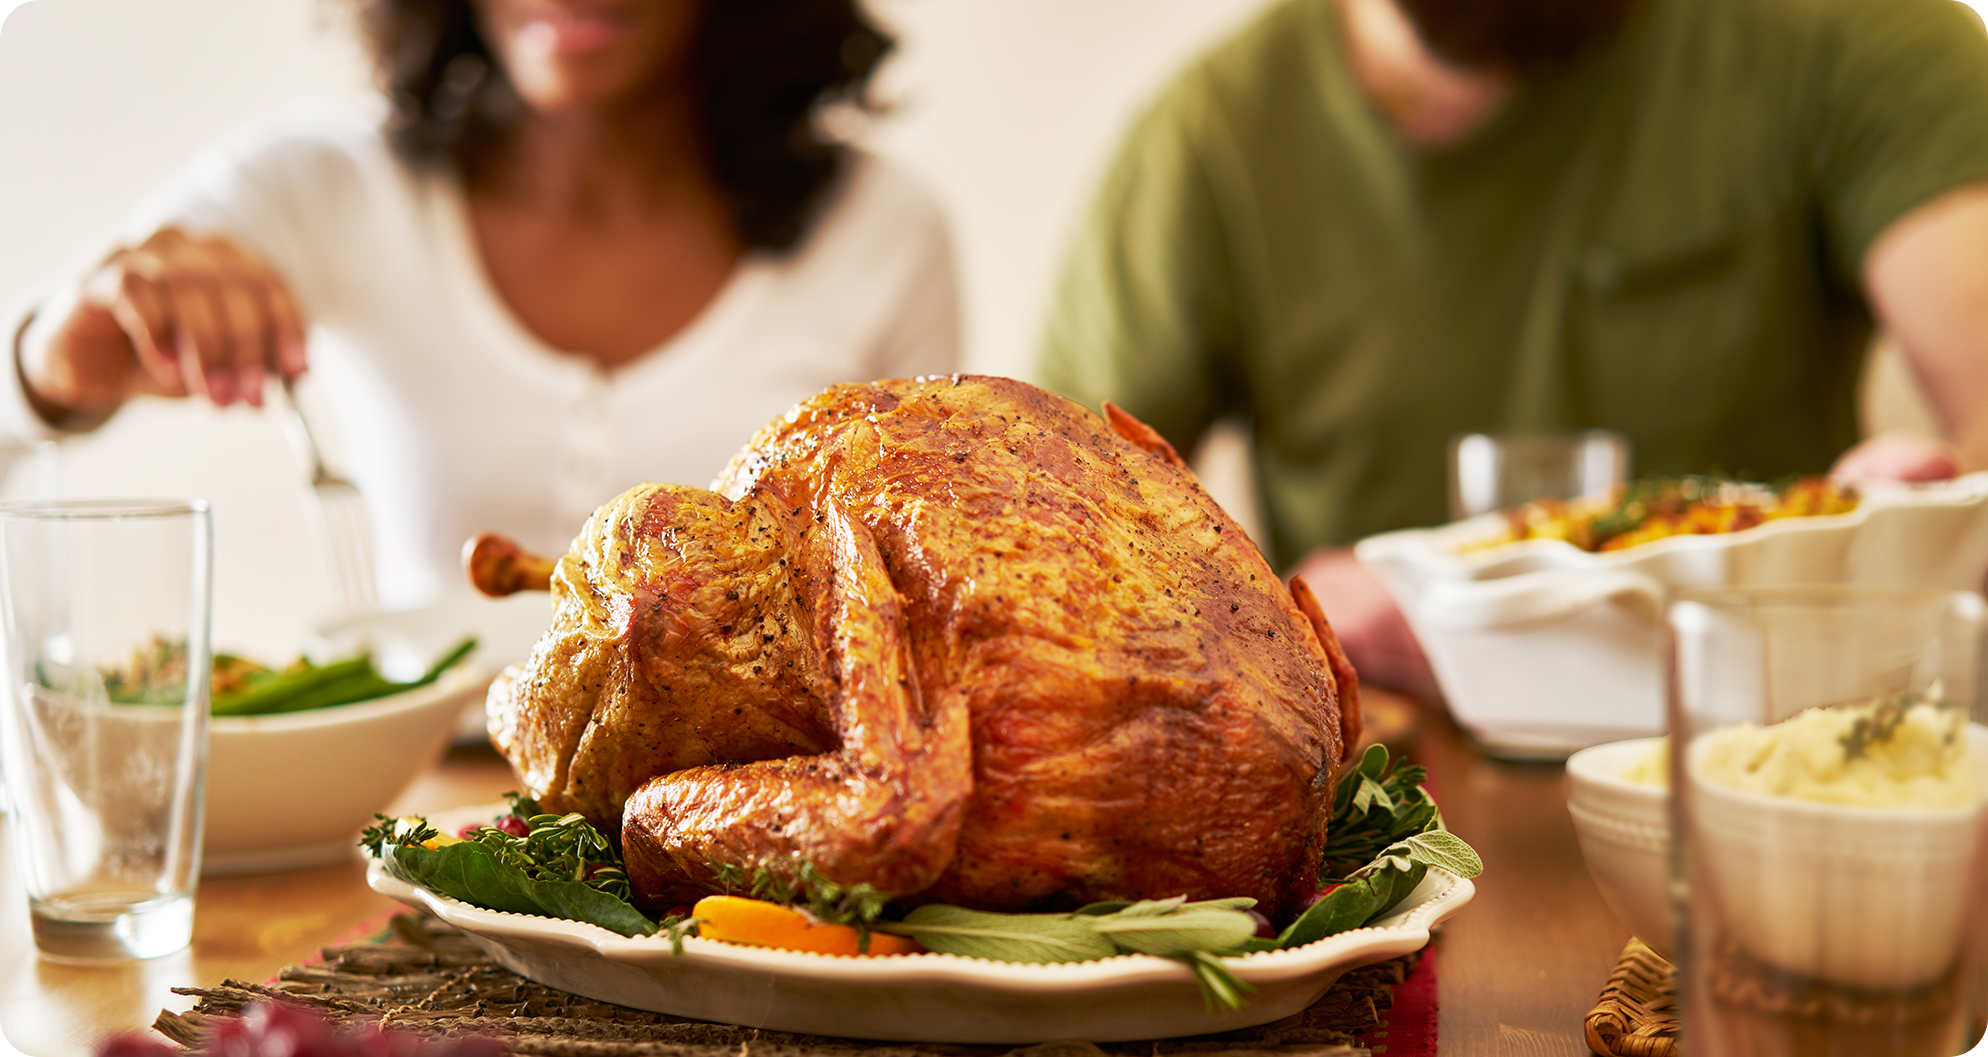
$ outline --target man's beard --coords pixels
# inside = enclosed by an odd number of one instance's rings
[[[1403,12],[1412,20],[1427,47],[1445,60],[1464,69],[1529,74],[1567,63],[1618,28],[1636,0],[1396,0]]]

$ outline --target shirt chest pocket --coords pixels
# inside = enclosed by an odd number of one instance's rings
[[[1576,258],[1566,334],[1569,355],[1582,366],[1591,407],[1602,419],[1656,432],[1708,430],[1736,412],[1736,402],[1758,394],[1763,384],[1773,384],[1793,363],[1775,363],[1781,341],[1771,340],[1775,305],[1786,299],[1777,289],[1776,269],[1764,265],[1752,230],[1735,219],[1678,224],[1675,233],[1633,242],[1594,241]]]
[[[1715,284],[1738,268],[1745,243],[1741,224],[1724,218],[1685,225],[1675,234],[1622,246],[1599,240],[1589,245],[1576,262],[1576,276],[1590,298],[1598,302],[1630,301],[1688,292],[1697,287]]]

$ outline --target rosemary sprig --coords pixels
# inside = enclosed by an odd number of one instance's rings
[[[1855,719],[1849,732],[1837,740],[1843,747],[1845,762],[1854,760],[1868,753],[1873,746],[1890,741],[1905,720],[1911,708],[1928,700],[1925,694],[1916,690],[1880,699],[1871,706],[1869,712]]]
[[[477,828],[463,837],[486,846],[501,862],[516,867],[533,880],[578,881],[623,901],[630,900],[630,888],[620,857],[608,839],[576,812],[559,815],[542,812],[536,801],[514,792],[506,794],[512,811],[495,825]],[[512,819],[522,823],[526,832],[520,836]]]
[[[439,832],[423,818],[405,819],[394,819],[375,813],[375,824],[362,829],[360,844],[376,856],[391,847],[420,847],[424,841],[440,836]]]

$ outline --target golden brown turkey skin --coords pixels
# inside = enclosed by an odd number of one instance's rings
[[[841,883],[869,882],[891,893],[990,908],[1127,898],[1249,896],[1288,911],[1313,889],[1333,780],[1358,723],[1353,677],[1307,591],[1294,600],[1253,546],[1157,437],[1127,416],[1107,422],[1060,397],[1013,380],[961,376],[832,388],[760,432],[712,491],[645,485],[602,507],[554,573],[555,623],[522,672],[491,692],[492,734],[544,805],[620,824],[631,882],[652,903],[718,887],[713,866],[766,867],[789,878],[803,859]]]

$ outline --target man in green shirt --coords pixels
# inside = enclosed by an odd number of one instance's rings
[[[1249,420],[1272,561],[1311,582],[1364,675],[1411,689],[1427,681],[1412,639],[1377,584],[1343,549],[1370,533],[1445,520],[1447,442],[1458,432],[1550,432],[1605,426],[1630,435],[1640,475],[1720,470],[1762,478],[1827,469],[1910,476],[1988,467],[1988,35],[1969,9],[1943,0],[1285,0],[1185,74],[1133,129],[1071,258],[1036,374],[1045,385],[1094,407],[1108,398],[1153,425],[1185,452],[1218,416]],[[1854,390],[1875,317],[1896,337],[1947,425],[1952,450],[1887,441],[1855,450]]]

